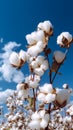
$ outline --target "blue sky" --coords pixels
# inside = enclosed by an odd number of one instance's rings
[[[56,43],[56,39],[59,34],[64,31],[69,31],[73,36],[73,9],[72,4],[73,6],[73,1],[71,0],[33,0],[0,0],[0,38],[3,38],[3,43],[0,43],[0,53],[1,53],[5,52],[1,49],[10,41],[13,41],[17,43],[21,43],[21,45],[19,48],[15,48],[16,51],[20,50],[22,47],[25,51],[26,49],[25,47],[27,43],[25,39],[25,35],[32,32],[36,29],[38,23],[45,20],[50,20],[52,23],[54,27],[54,35],[51,39],[49,43],[49,47],[54,50],[59,50],[60,48]],[[57,87],[62,86],[62,84],[66,83],[70,84],[70,88],[71,87],[73,86],[73,45],[72,45],[67,56],[67,58],[63,66],[61,67],[60,72],[62,72],[62,76],[57,76],[56,81],[55,79],[54,85]],[[16,85],[14,82],[6,82],[4,79],[0,80],[0,87],[4,90],[8,88],[14,89]],[[42,84],[46,81],[48,82],[48,78],[46,79],[46,73],[45,76],[43,78]],[[26,69],[23,70],[26,71]],[[1,73],[0,75],[1,77]]]

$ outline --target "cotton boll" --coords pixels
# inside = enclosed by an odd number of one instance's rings
[[[46,48],[46,43],[41,42],[43,41],[39,41],[38,40],[37,45],[41,50],[44,50],[45,46]]]
[[[26,59],[26,52],[22,50],[19,52],[19,59],[23,60],[25,63]]]
[[[34,71],[35,74],[41,76],[45,73],[44,72],[41,68],[35,68]]]
[[[38,64],[36,60],[35,60],[31,62],[30,66],[34,69],[38,67]]]
[[[18,54],[16,52],[12,52],[12,54],[11,54],[9,59],[10,63],[11,64],[16,67],[19,67],[20,65],[20,60]]]
[[[57,63],[62,63],[65,58],[65,53],[64,53],[60,51],[55,51],[54,53],[54,57]]]
[[[51,102],[55,101],[56,95],[54,94],[50,94],[52,93],[48,94],[45,96],[45,102],[48,103],[53,103]]]
[[[49,33],[51,28],[53,29],[53,27],[50,21],[44,21],[43,25],[44,27],[44,31],[47,33]]]
[[[39,93],[37,97],[38,101],[43,102],[45,102],[45,94],[41,93]]]
[[[45,21],[38,24],[38,29],[40,29],[44,31],[46,33],[50,35],[52,35],[53,31],[53,27],[50,21]],[[52,28],[52,32],[51,30]]]
[[[67,102],[70,96],[70,94],[68,90],[66,89],[56,89],[57,93],[56,91],[56,101],[61,105],[66,101]]]
[[[33,57],[35,56],[36,57],[39,53],[43,51],[44,50],[40,49],[37,45],[35,45],[33,46],[29,48],[28,47],[27,54]]]
[[[34,120],[39,120],[40,118],[40,117],[37,111],[36,112],[32,114],[31,119]]]
[[[57,38],[57,44],[61,44],[59,45],[63,46],[63,44],[62,40],[63,36],[61,35],[60,34]]]
[[[23,89],[24,85],[24,83],[19,83],[18,85],[17,83],[16,89],[17,87],[17,91],[19,91]]]
[[[49,61],[45,60],[44,61],[41,65],[41,67],[43,70],[47,70],[49,67],[48,62]]]
[[[70,43],[72,39],[72,35],[68,32],[62,32],[62,36],[64,36]]]
[[[40,82],[40,80],[41,80],[39,75],[35,75],[34,79],[36,82]]]
[[[57,44],[58,44],[62,47],[66,47],[66,48],[70,47],[70,45],[72,42],[72,35],[68,32],[62,32],[57,38]]]
[[[20,90],[18,93],[18,97],[21,98],[28,98],[28,89],[24,90]]]
[[[29,83],[29,87],[33,88],[37,88],[39,84],[37,84],[39,83],[34,80],[30,80]]]
[[[44,62],[45,57],[43,56],[39,56],[36,58],[36,62],[40,65]]]
[[[30,130],[36,130],[34,129],[39,130],[40,130],[40,124],[39,120],[33,120],[27,125],[32,129]]]
[[[45,83],[42,87],[39,87],[40,91],[40,92],[48,94],[48,93],[52,93],[53,89],[53,88],[52,84]]]
[[[28,44],[30,45],[34,45],[36,43],[35,38],[34,40],[31,34],[27,34],[29,35],[26,35],[26,39]]]
[[[45,36],[43,31],[42,30],[38,30],[36,35],[36,39],[37,41],[41,41],[44,42],[45,40]]]
[[[69,85],[67,84],[63,84],[63,88],[66,89],[68,89]]]
[[[45,129],[47,127],[48,123],[46,120],[42,119],[42,121],[40,123],[41,128]]]

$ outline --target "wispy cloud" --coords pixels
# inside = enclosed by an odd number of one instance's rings
[[[10,89],[6,89],[8,90],[2,91],[0,93],[0,104],[1,104],[5,103],[7,99],[14,91],[15,90]]]
[[[9,57],[15,47],[18,47],[22,44],[18,44],[15,42],[10,42],[7,44],[2,48],[3,52],[4,53],[0,53],[0,71],[1,75],[0,80],[4,80],[3,79],[9,82],[11,82],[12,81],[17,83],[23,81],[24,79],[24,75],[21,71],[14,68],[10,65],[9,61]]]

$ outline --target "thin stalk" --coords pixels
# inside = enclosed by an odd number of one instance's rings
[[[33,87],[33,91],[34,103],[33,101],[34,105],[33,103],[34,107],[33,105],[34,109],[34,113],[36,110],[36,100],[34,88]]]

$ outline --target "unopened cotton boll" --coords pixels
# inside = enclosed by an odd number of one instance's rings
[[[57,63],[62,63],[66,56],[65,53],[64,53],[60,51],[55,51],[54,53],[54,57]]]
[[[70,96],[70,94],[68,90],[66,89],[56,89],[56,100],[61,106],[66,100],[66,104],[67,103]]]
[[[9,60],[11,65],[16,66],[14,67],[19,67],[20,65],[20,60],[18,54],[16,52],[12,52],[12,54],[10,56]]]

